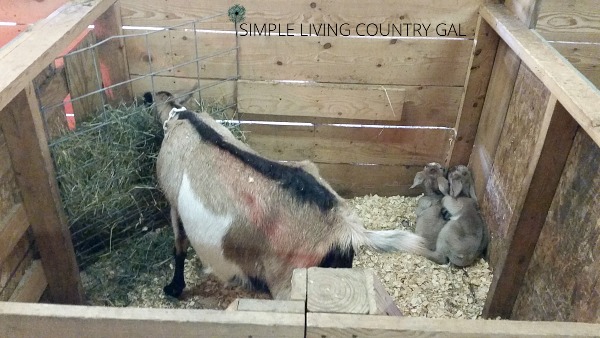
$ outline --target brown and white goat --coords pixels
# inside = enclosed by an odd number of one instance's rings
[[[165,136],[157,160],[157,173],[160,186],[171,206],[171,219],[175,237],[175,270],[172,282],[164,288],[165,293],[178,298],[185,286],[183,268],[189,242],[205,266],[209,266],[213,274],[226,283],[237,282],[270,292],[275,299],[289,298],[292,272],[296,268],[319,267],[351,267],[355,250],[364,245],[378,251],[405,251],[419,254],[424,250],[423,237],[401,230],[367,231],[347,203],[319,176],[317,167],[309,161],[282,163],[267,159],[233,136],[230,131],[205,113],[186,111],[168,92],[158,92],[154,102],[165,128]]]

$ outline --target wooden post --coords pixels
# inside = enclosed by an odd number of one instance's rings
[[[98,57],[102,73],[102,80],[105,87],[129,80],[129,71],[126,57],[124,40],[121,38],[116,38],[107,41],[97,47]],[[118,1],[113,5],[94,22],[94,33],[96,37],[96,41],[100,42],[113,36],[122,35],[122,28],[120,4]],[[130,102],[133,98],[131,84],[125,84],[106,90],[106,97],[109,104],[115,106],[123,102]]]
[[[536,245],[544,224],[568,155],[571,149],[578,125],[568,112],[563,106],[556,102],[556,98],[551,96],[546,113],[550,121],[547,131],[543,129],[540,133],[546,133],[545,137],[538,141],[543,143],[537,164],[531,164],[534,170],[517,223],[512,234],[509,238],[509,245],[499,258],[494,269],[494,274],[483,312],[483,317],[490,318],[501,317],[506,318],[510,317]],[[536,158],[532,156],[531,161],[535,162]]]
[[[0,124],[4,133],[23,201],[35,238],[36,244],[40,252],[42,263],[48,283],[49,291],[53,301],[58,303],[79,304],[83,302],[83,292],[70,234],[63,211],[55,178],[55,173],[47,144],[47,140],[33,84],[30,82],[0,113]]]

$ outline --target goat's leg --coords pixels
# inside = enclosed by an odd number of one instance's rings
[[[182,225],[180,221],[178,213],[176,209],[172,206],[171,211],[171,222],[173,229],[175,241],[174,255],[175,261],[175,266],[173,278],[170,284],[166,285],[162,290],[168,295],[174,297],[179,297],[186,285],[184,275],[184,265],[187,254],[187,250],[189,245],[189,241]]]

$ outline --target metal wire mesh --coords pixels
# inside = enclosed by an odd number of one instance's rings
[[[39,101],[49,137],[49,146],[55,163],[57,179],[80,267],[84,268],[131,237],[168,224],[167,204],[157,186],[155,175],[155,160],[162,138],[162,126],[140,97],[119,98],[114,95],[124,88],[131,92],[133,88],[145,88],[153,94],[157,91],[173,89],[158,86],[172,81],[196,82],[193,90],[191,85],[187,90],[175,92],[179,96],[191,94],[202,107],[219,117],[224,117],[227,112],[237,114],[235,89],[227,100],[212,104],[204,94],[207,90],[233,82],[235,88],[239,75],[237,63],[234,74],[228,74],[215,79],[202,79],[202,64],[208,60],[232,54],[237,60],[238,44],[225,46],[217,52],[203,53],[200,44],[203,30],[198,28],[215,17],[210,17],[159,29],[146,28],[138,32],[111,37],[105,40],[91,43],[63,56],[70,97],[52,102]],[[127,44],[130,39],[144,39],[148,64],[146,73],[131,75],[129,79],[116,83],[107,83],[97,51],[115,38]],[[194,39],[187,39],[195,52],[185,56],[168,65],[154,63],[152,56],[157,50],[151,50],[150,42],[158,33],[170,37],[172,32],[184,32],[192,35]],[[58,127],[52,123],[52,115],[67,113],[72,105],[76,127],[64,123]],[[76,88],[77,83],[70,81],[73,76],[87,76],[86,87]],[[162,52],[172,56],[177,52],[170,43],[161,45]],[[68,69],[71,64],[77,65]]]

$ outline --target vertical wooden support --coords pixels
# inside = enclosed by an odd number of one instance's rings
[[[129,71],[125,51],[125,43],[123,38],[113,38],[98,46],[97,49],[102,75],[104,87],[116,84],[129,80]],[[120,4],[118,1],[94,22],[94,33],[98,42],[114,36],[122,35],[122,28]],[[115,106],[122,102],[130,102],[133,98],[131,84],[123,84],[107,90],[106,97],[109,104]]]
[[[543,126],[548,126],[539,130],[540,134],[535,147],[541,149],[534,151],[529,163],[527,176],[523,178],[523,182],[527,188],[528,175],[531,179],[526,193],[514,230],[508,239],[508,247],[500,252],[494,270],[494,275],[483,313],[484,317],[491,318],[499,317],[507,318],[511,315],[515,301],[517,297],[547,215],[577,130],[578,125],[568,112],[557,102],[555,97],[551,96],[548,103],[544,118]]]
[[[48,147],[42,119],[35,94],[33,84],[29,83],[0,113],[0,124],[5,137],[25,207],[35,238],[36,244],[40,252],[42,263],[48,283],[49,292],[54,302],[69,304],[80,304],[83,300],[83,293],[76,260],[70,234],[63,211],[55,179],[55,174]]]
[[[448,159],[448,165],[466,164],[472,151],[473,146],[477,132],[477,129],[484,103],[498,45],[499,37],[488,23],[479,16],[475,36],[476,39],[473,48],[465,85],[465,90],[460,107],[455,127],[457,131],[456,140],[454,146]]]

